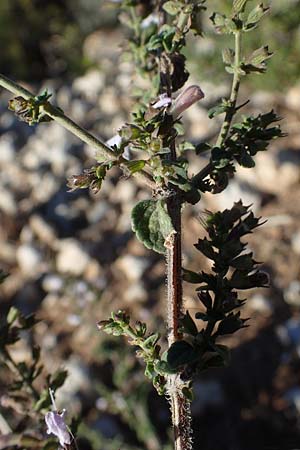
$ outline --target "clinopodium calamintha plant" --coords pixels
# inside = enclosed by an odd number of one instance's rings
[[[227,16],[216,11],[209,17],[218,35],[232,35],[233,48],[224,48],[223,53],[224,68],[232,77],[231,95],[209,111],[209,117],[223,114],[222,126],[215,142],[201,142],[194,146],[183,138],[184,132],[181,120],[185,110],[205,96],[199,86],[188,84],[189,75],[183,50],[189,33],[193,33],[201,39],[201,20],[207,9],[206,0],[149,0],[125,0],[114,3],[120,14],[120,20],[128,29],[128,41],[125,49],[134,62],[138,75],[148,81],[148,91],[135,90],[136,105],[130,119],[106,145],[67,117],[61,109],[53,105],[47,92],[37,96],[1,75],[0,85],[16,95],[9,103],[9,109],[30,125],[55,120],[97,151],[95,165],[81,174],[72,176],[68,182],[70,189],[89,188],[95,192],[99,191],[108,172],[115,165],[128,177],[132,175],[149,188],[149,199],[138,202],[132,212],[132,228],[139,240],[148,248],[165,256],[167,279],[167,332],[168,348],[161,352],[159,333],[149,333],[146,323],[133,323],[126,311],[112,312],[110,318],[98,321],[99,330],[115,336],[125,336],[145,365],[145,375],[150,379],[160,395],[165,395],[170,405],[176,450],[189,450],[193,448],[190,405],[193,399],[193,379],[199,373],[209,368],[228,365],[229,350],[219,339],[246,326],[247,319],[243,318],[240,311],[245,301],[239,297],[239,291],[268,286],[268,277],[259,267],[243,238],[262,223],[241,200],[222,212],[205,212],[200,218],[208,236],[195,242],[195,248],[212,261],[211,272],[194,272],[182,267],[182,247],[181,215],[184,205],[200,203],[202,192],[218,194],[226,188],[238,165],[249,168],[255,166],[254,157],[257,152],[266,150],[270,141],[282,136],[274,111],[246,117],[237,114],[245,104],[238,104],[238,94],[241,80],[249,74],[266,72],[266,61],[273,55],[265,45],[249,54],[243,54],[242,40],[250,32],[257,29],[270,7],[248,0],[232,0],[231,13]],[[33,382],[38,373],[36,362],[32,367],[15,367],[5,347],[17,338],[18,327],[26,327],[30,321],[12,310],[3,326],[5,332],[2,336],[2,355],[20,376],[19,381],[37,398]],[[193,315],[183,307],[182,281],[196,284],[196,298],[202,305],[202,311]],[[51,417],[59,418],[60,427],[47,420],[48,432],[55,432],[66,449],[73,445],[61,415],[56,412]],[[186,150],[194,151],[196,155],[205,152],[209,155],[209,163],[192,177],[189,173],[189,162]],[[48,406],[50,402],[49,391],[58,387],[58,383],[49,378],[45,396]],[[38,352],[32,358],[37,361]],[[20,325],[14,326],[16,319]]]

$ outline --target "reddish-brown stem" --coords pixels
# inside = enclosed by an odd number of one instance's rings
[[[169,197],[167,201],[168,209],[175,231],[167,251],[167,301],[168,317],[167,321],[168,329],[168,341],[169,347],[176,341],[182,338],[179,328],[179,323],[180,317],[183,311],[182,288],[182,250],[181,246],[182,242],[181,227],[181,203],[180,193],[175,189],[174,194]],[[168,377],[168,394],[171,408],[173,431],[174,429],[174,450],[192,450],[191,437],[192,433],[191,426],[191,418],[190,403],[184,396],[182,392],[183,384],[179,374],[175,374]],[[171,159],[176,162],[175,140],[171,145]]]

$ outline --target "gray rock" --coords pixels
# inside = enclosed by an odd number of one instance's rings
[[[45,291],[48,292],[52,293],[53,292],[57,292],[61,291],[64,285],[64,281],[63,280],[59,275],[53,274],[47,274],[43,280],[42,285],[42,286]]]
[[[273,310],[273,306],[271,305],[270,300],[266,297],[260,294],[255,294],[249,299],[247,303],[247,307],[251,308],[253,310],[268,315],[272,314]]]
[[[104,86],[105,79],[104,74],[97,69],[90,69],[87,73],[80,77],[75,79],[73,83],[73,91],[76,93],[81,95],[90,102],[95,103],[95,102]]]
[[[7,133],[1,136],[0,145],[0,165],[6,165],[13,162],[15,157],[15,151],[14,138],[12,134],[11,133]]]
[[[129,303],[142,303],[146,301],[147,299],[147,293],[142,283],[133,283],[124,293],[124,300]]]
[[[89,256],[82,247],[79,242],[72,238],[61,240],[59,244],[59,250],[56,259],[56,265],[58,272],[63,273],[68,273],[74,275],[82,275],[88,264],[90,260]]]
[[[135,282],[141,279],[144,272],[149,266],[149,261],[147,258],[138,256],[128,255],[124,255],[118,259],[117,263],[117,267],[125,274],[128,280]]]
[[[291,239],[291,243],[293,251],[298,255],[300,255],[300,231],[296,231],[292,236]]]
[[[41,266],[42,260],[42,255],[40,251],[31,244],[21,244],[17,250],[16,256],[18,264],[22,273],[26,276],[29,276],[33,278],[37,276],[40,272],[42,268]]]
[[[11,216],[15,215],[17,211],[17,207],[15,199],[13,193],[7,189],[3,188],[3,186],[1,187],[0,204],[0,210],[7,214]]]
[[[286,302],[287,303],[293,306],[295,306],[299,307],[300,305],[300,281],[294,279],[284,291],[283,295]]]

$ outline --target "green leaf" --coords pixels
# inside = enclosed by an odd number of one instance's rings
[[[224,48],[222,52],[222,58],[224,63],[229,66],[234,63],[234,54],[235,54],[234,50],[233,50],[229,48]]]
[[[194,398],[194,394],[192,388],[187,387],[183,387],[182,392],[186,399],[191,402],[193,401],[195,397]]]
[[[20,315],[20,313],[18,309],[14,307],[11,307],[9,310],[7,317],[7,323],[10,325],[17,320]]]
[[[182,6],[179,1],[166,1],[168,2],[164,3],[163,8],[168,14],[173,16],[177,15],[180,11]]]
[[[123,163],[129,170],[131,174],[133,174],[140,171],[144,168],[146,161],[142,160],[137,160],[133,161],[124,161]]]
[[[9,274],[5,272],[1,269],[0,270],[0,284],[2,284],[9,275]]]
[[[194,321],[190,315],[189,311],[186,311],[185,315],[184,316],[180,321],[182,326],[183,326],[184,332],[193,336],[195,336],[198,334],[198,330],[196,325]]]
[[[183,340],[179,341],[175,341],[167,351],[167,361],[171,368],[176,368],[183,365],[188,364],[192,362],[196,359],[198,355],[194,348],[187,342]]]
[[[52,389],[56,390],[57,389],[63,385],[68,375],[68,374],[67,370],[61,370],[59,369],[52,375],[50,379],[50,383],[49,383]]]
[[[154,333],[144,340],[143,345],[143,347],[149,349],[155,346],[158,341],[160,337],[160,334],[158,333]]]
[[[244,323],[245,323],[247,319],[242,319],[240,318],[240,314],[239,312],[235,314],[232,313],[228,315],[225,319],[221,321],[217,329],[217,334],[220,335],[232,334],[239,330],[240,329],[245,327]]]
[[[258,23],[265,14],[267,14],[270,8],[268,7],[263,7],[265,6],[261,3],[262,4],[257,5],[249,14],[244,24],[244,29],[245,31],[249,31],[255,28],[258,24]]]
[[[165,200],[145,200],[138,203],[132,210],[132,228],[139,240],[144,244],[146,248],[151,249],[159,253],[163,254],[166,252],[166,248],[165,244],[167,239],[175,232],[171,219],[167,211]]]
[[[222,102],[222,103],[215,106],[209,109],[208,114],[208,116],[210,119],[216,116],[226,112],[228,110],[229,106],[227,102],[225,101]]]
[[[246,5],[248,1],[249,0],[233,0],[233,13],[236,14],[244,11]]]
[[[167,361],[161,360],[159,361],[157,361],[154,366],[157,373],[161,375],[170,374],[176,373],[176,370],[172,369],[168,363]]]
[[[198,273],[182,268],[182,279],[187,282],[194,284],[198,284],[203,282],[203,278],[202,274]]]

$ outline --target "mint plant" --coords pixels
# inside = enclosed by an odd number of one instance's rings
[[[138,238],[147,248],[165,256],[167,279],[167,335],[168,347],[162,351],[159,334],[148,330],[147,324],[139,322],[133,323],[126,311],[111,312],[111,318],[99,320],[98,326],[101,331],[116,336],[124,336],[137,350],[137,356],[145,362],[145,376],[151,380],[159,395],[165,395],[170,404],[174,434],[174,449],[179,450],[193,449],[190,405],[193,398],[193,379],[200,373],[208,368],[224,366],[229,363],[229,350],[222,342],[222,336],[234,333],[247,325],[247,319],[242,317],[240,310],[246,300],[239,297],[239,291],[268,286],[268,276],[262,272],[243,238],[262,223],[241,200],[225,211],[204,213],[201,220],[208,236],[198,240],[194,247],[213,262],[211,272],[194,272],[182,267],[182,209],[187,204],[198,204],[204,192],[221,193],[234,175],[236,165],[251,168],[255,165],[254,157],[257,152],[266,150],[270,141],[282,136],[276,114],[272,111],[253,116],[241,117],[239,112],[247,102],[238,105],[238,94],[241,80],[250,74],[265,73],[267,60],[272,56],[267,46],[256,49],[249,55],[243,53],[242,38],[257,27],[270,8],[261,4],[253,6],[251,0],[233,0],[230,15],[214,12],[210,17],[217,34],[233,36],[234,48],[225,48],[222,55],[226,70],[232,77],[231,95],[208,112],[210,118],[223,113],[223,122],[216,142],[202,142],[194,146],[184,139],[184,131],[181,119],[186,109],[205,95],[198,85],[184,86],[189,78],[184,51],[188,34],[194,32],[201,40],[201,18],[207,7],[205,0],[184,0],[162,1],[124,0],[118,4],[121,22],[129,28],[127,50],[135,64],[138,75],[146,79],[149,85],[148,91],[135,90],[136,104],[130,119],[119,131],[112,143],[106,144],[69,119],[60,108],[52,105],[47,91],[37,97],[4,76],[0,75],[0,85],[17,96],[8,105],[20,119],[31,125],[51,120],[55,120],[97,151],[95,165],[81,174],[72,176],[68,182],[70,189],[89,188],[96,193],[112,167],[117,166],[127,177],[131,175],[152,190],[149,199],[137,203],[132,212],[132,228]],[[184,311],[182,281],[197,284],[196,293],[203,309],[193,317],[189,311]],[[209,163],[193,176],[189,172],[188,150],[198,155],[205,152],[209,155]],[[31,369],[30,390],[36,373],[35,366]]]

